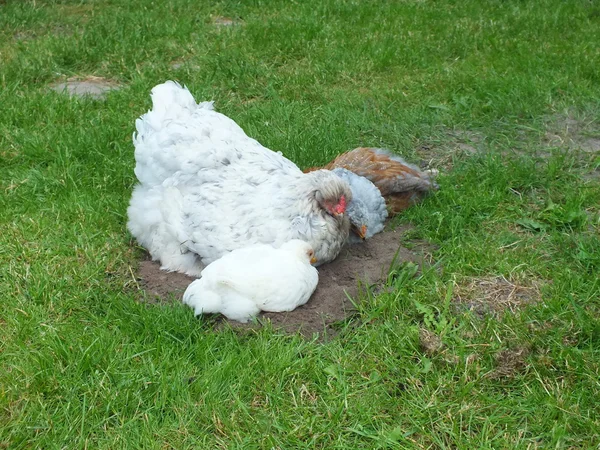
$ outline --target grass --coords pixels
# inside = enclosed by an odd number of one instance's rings
[[[592,142],[600,136],[599,7],[584,0],[423,2],[285,1],[24,1],[0,1],[0,291],[4,303],[0,323],[0,447],[19,448],[592,448],[600,445],[600,320],[599,154]],[[150,87],[167,79],[184,82],[198,99],[210,99],[262,143],[285,154],[303,167],[326,162],[338,153],[361,145],[386,146],[413,160],[427,159],[442,170],[439,193],[395,220],[416,226],[404,243],[420,238],[435,244],[432,267],[416,274],[409,265],[389,275],[390,292],[367,298],[355,319],[341,326],[340,335],[326,342],[282,335],[269,327],[255,332],[216,330],[181,305],[143,305],[133,275],[140,253],[125,230],[125,211],[134,181],[131,137],[135,118],[148,109]],[[463,305],[494,296],[476,291],[498,279],[539,292],[514,311],[476,314]],[[68,97],[47,89],[50,83],[73,77],[100,76],[122,84],[122,90],[110,92],[104,101]],[[233,27],[212,24],[217,17],[233,18]],[[436,336],[439,346],[425,346],[423,335]]]

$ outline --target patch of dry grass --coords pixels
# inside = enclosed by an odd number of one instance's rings
[[[492,276],[480,278],[473,278],[466,280],[466,283],[457,284],[454,291],[454,300],[460,309],[468,309],[481,316],[490,314],[499,316],[508,311],[512,313],[523,307],[537,303],[542,300],[540,289],[543,284],[538,280],[531,279],[522,281],[510,280],[503,276]]]

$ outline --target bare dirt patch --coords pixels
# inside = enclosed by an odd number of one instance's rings
[[[584,174],[583,177],[585,181],[596,183],[600,180],[600,164],[599,166],[594,168],[589,172]]]
[[[120,85],[116,82],[99,77],[90,76],[83,78],[70,78],[63,82],[55,83],[49,86],[53,90],[60,93],[66,93],[72,96],[77,96],[82,97],[87,96],[98,99],[102,99],[110,91],[120,89]]]
[[[525,371],[527,366],[526,360],[530,353],[529,348],[520,346],[514,348],[501,350],[495,356],[496,368],[486,376],[493,379],[511,378]]]
[[[235,23],[233,19],[228,17],[224,17],[218,16],[220,17],[215,17],[212,22],[214,25],[219,26],[227,27],[228,26],[233,26]]]
[[[56,37],[66,38],[74,36],[77,31],[72,25],[62,24],[56,24],[42,28],[29,28],[15,32],[13,35],[14,40],[19,42],[26,43],[26,42],[44,38],[51,36]],[[88,21],[83,18],[82,17],[81,22],[84,23]]]
[[[573,112],[568,114],[555,116],[550,119],[547,126],[548,130],[545,134],[545,141],[548,146],[567,148],[571,150],[579,150],[588,153],[593,153],[600,152],[600,124],[598,124],[596,119],[587,119],[584,117],[577,117]]]
[[[543,142],[548,150],[552,147],[570,151],[577,155],[578,165],[582,172],[583,179],[587,181],[596,182],[600,176],[600,123],[595,116],[589,117],[571,111],[565,114],[557,114],[546,120],[546,131],[543,138]],[[549,156],[552,152],[542,152],[542,156]]]
[[[170,68],[173,70],[187,69],[187,71],[195,71],[200,69],[200,65],[198,65],[195,61],[194,63],[194,59],[176,59],[170,63]]]
[[[400,242],[403,234],[410,227],[400,227],[395,230],[384,231],[366,242],[346,247],[335,261],[319,267],[319,283],[315,292],[307,304],[287,313],[264,313],[260,315],[258,323],[245,325],[234,322],[229,323],[236,328],[253,328],[260,327],[262,323],[269,322],[276,328],[291,333],[299,331],[308,336],[326,331],[328,334],[335,333],[335,324],[344,320],[354,313],[355,307],[352,300],[357,301],[360,290],[368,287],[381,287],[386,279],[390,269],[396,264],[408,261],[418,263],[423,263],[423,257],[418,244],[412,251],[400,246]],[[137,274],[139,284],[146,294],[143,299],[148,302],[180,302],[184,291],[194,279],[178,273],[169,273],[161,271],[158,263],[147,260],[141,262]]]
[[[437,334],[430,331],[422,327],[419,331],[419,344],[422,351],[428,356],[435,356],[442,352],[445,347],[441,339]]]
[[[239,19],[235,19],[230,17],[221,16],[217,16],[212,18],[212,24],[219,28],[223,28],[232,27],[238,25],[242,25],[243,23],[244,22]]]
[[[176,272],[167,272],[160,270],[160,263],[151,260],[149,255],[146,255],[146,259],[140,262],[136,275],[140,288],[145,292],[144,301],[149,303],[180,302],[184,292],[187,287],[195,278]]]
[[[172,69],[177,70],[185,66],[186,62],[186,61],[178,59],[178,60],[171,62],[170,67]]]
[[[457,157],[470,157],[480,153],[485,150],[486,138],[483,134],[477,131],[457,129],[450,130],[445,128],[440,139],[431,139],[426,142],[422,142],[417,145],[416,152],[421,160],[420,164],[421,168],[432,168],[441,169],[447,171],[451,169],[453,164],[453,160]]]
[[[514,312],[524,306],[536,303],[541,300],[540,287],[540,282],[536,280],[531,280],[526,283],[522,282],[510,281],[503,277],[491,277],[489,278],[477,278],[473,279],[465,285],[460,285],[456,286],[454,300],[459,310],[467,309],[482,317],[488,315],[500,316],[507,311]]]

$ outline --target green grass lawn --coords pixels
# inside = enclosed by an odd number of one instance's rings
[[[348,449],[399,448],[592,448],[600,445],[600,5],[585,0],[495,1],[218,1],[164,0],[32,1],[0,0],[0,295],[0,448]],[[258,331],[218,330],[183,305],[142,303],[134,275],[141,252],[126,231],[126,209],[134,182],[132,133],[135,119],[150,107],[149,89],[169,78],[186,84],[198,100],[215,99],[217,107],[267,147],[280,151],[303,167],[325,163],[338,153],[360,146],[382,146],[441,169],[439,192],[394,221],[414,225],[404,244],[419,239],[433,244],[432,265],[417,274],[407,265],[389,276],[390,291],[368,298],[336,337],[325,341],[285,335],[268,327]],[[102,77],[122,85],[103,100],[72,97],[48,89],[68,77]],[[224,17],[234,20],[230,27],[217,24]]]

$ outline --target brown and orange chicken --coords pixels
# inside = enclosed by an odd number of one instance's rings
[[[371,181],[380,191],[385,200],[391,214],[396,214],[406,209],[413,204],[419,201],[432,190],[437,190],[438,186],[432,178],[438,171],[422,171],[416,166],[407,162],[402,158],[385,149],[366,147],[360,147],[340,155],[323,167],[315,167],[304,170],[308,172],[320,169],[332,170],[336,168],[342,168],[364,177]]]

